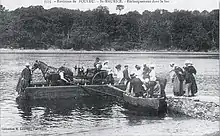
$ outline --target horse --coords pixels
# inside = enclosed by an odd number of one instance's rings
[[[36,60],[31,70],[33,74],[34,70],[39,69],[40,69],[42,73],[44,78],[46,81],[48,85],[54,81],[51,80],[60,80],[59,73],[60,70],[64,71],[64,72],[66,75],[68,79],[70,79],[71,82],[73,79],[73,72],[68,68],[61,66],[60,68],[56,68],[51,66],[49,66],[45,63],[41,61],[37,60]],[[57,78],[54,78],[55,77]]]
[[[42,73],[44,78],[49,85],[50,80],[50,76],[53,74],[57,74],[58,72],[58,68],[57,68],[50,66],[49,66],[45,63],[41,61],[38,60],[37,59],[33,65],[32,70],[31,68],[32,74],[36,69],[40,69]]]

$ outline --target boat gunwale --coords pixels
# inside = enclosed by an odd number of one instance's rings
[[[43,89],[52,88],[65,88],[80,87],[108,87],[108,85],[106,84],[104,85],[74,85],[60,86],[35,86],[31,87],[33,86],[25,88],[26,89],[34,89],[32,88],[37,89],[45,88]],[[113,85],[117,87],[118,86],[124,86],[122,85]]]
[[[142,97],[135,97],[131,95],[129,95],[126,93],[122,94],[125,95],[129,97],[131,97],[135,99],[149,99],[153,100],[154,99],[161,100],[165,100],[167,98],[163,97],[156,98],[154,97],[144,97],[146,98]]]

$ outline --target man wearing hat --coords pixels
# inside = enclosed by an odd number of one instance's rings
[[[143,89],[142,85],[143,85],[142,81],[138,78],[137,78],[135,73],[131,73],[133,74],[130,74],[131,79],[128,86],[128,91],[130,94],[133,89],[134,96],[137,97],[143,96]]]
[[[184,67],[184,74],[186,87],[187,91],[186,92],[186,96],[190,96],[190,92],[192,97],[193,96],[194,96],[198,89],[197,90],[197,86],[196,81],[194,75],[196,75],[196,71],[197,72],[193,65],[191,61],[187,60],[184,62],[185,67],[184,65],[183,69]]]
[[[123,78],[121,82],[125,82],[126,86],[129,80],[130,82],[130,79],[128,69],[128,65],[125,65],[124,67],[123,74]]]
[[[96,70],[101,70],[102,66],[101,62],[99,57],[96,57],[96,59],[94,63],[94,66]]]
[[[22,71],[21,75],[21,79],[24,81],[23,88],[25,88],[29,86],[30,85],[31,77],[31,71],[29,67],[30,65],[31,64],[27,63],[26,62],[25,67]]]

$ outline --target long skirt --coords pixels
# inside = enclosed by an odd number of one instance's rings
[[[185,92],[183,90],[183,81],[179,80],[179,79],[176,75],[175,73],[173,83],[173,92],[175,96],[182,96]]]
[[[192,82],[191,87],[191,94],[193,95],[197,93],[198,91],[198,90],[195,78],[196,77],[192,76],[192,80],[191,84]]]

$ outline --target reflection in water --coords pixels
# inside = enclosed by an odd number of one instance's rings
[[[164,118],[152,116],[135,114],[131,113],[132,110],[128,110],[114,100],[107,98],[103,99],[99,98],[93,98],[61,100],[52,100],[48,101],[44,100],[36,101],[19,101],[15,102],[16,94],[15,88],[22,69],[23,69],[25,62],[33,62],[37,59],[45,62],[52,66],[57,67],[66,62],[68,67],[72,68],[76,65],[78,65],[86,67],[93,66],[93,61],[98,55],[102,61],[109,60],[109,66],[113,69],[115,65],[120,64],[123,66],[128,63],[130,71],[133,71],[136,64],[141,65],[145,64],[156,63],[156,71],[159,76],[168,76],[169,67],[169,63],[173,62],[181,66],[186,59],[190,59],[194,64],[197,69],[198,73],[196,76],[199,90],[199,95],[205,95],[214,96],[218,95],[219,85],[219,60],[207,57],[204,59],[194,57],[192,58],[187,58],[187,55],[182,58],[178,58],[178,56],[169,57],[170,55],[165,56],[160,54],[155,55],[141,54],[82,54],[81,60],[79,60],[79,54],[61,54],[57,53],[51,54],[24,54],[1,54],[0,60],[2,63],[0,72],[2,76],[0,79],[1,101],[1,127],[10,128],[18,127],[22,129],[19,131],[15,131],[3,130],[2,133],[7,135],[63,135],[67,134],[71,135],[75,134],[88,135],[153,135],[201,135],[214,132],[219,130],[218,123],[220,122],[188,118],[184,116],[170,113]],[[35,75],[33,77],[33,81],[41,81],[43,78],[40,71],[35,71]],[[172,93],[171,84],[169,80],[166,89],[166,93]]]
[[[28,120],[31,118],[32,114],[32,109],[34,109],[37,107],[44,107],[44,111],[43,116],[45,116],[45,117],[49,115],[56,114],[65,116],[72,115],[72,112],[79,112],[82,114],[88,112],[87,114],[91,114],[97,116],[101,115],[110,116],[111,114],[111,108],[114,103],[113,99],[112,98],[104,97],[106,98],[100,97],[82,97],[84,98],[72,99],[64,99],[44,100],[21,100],[17,99],[18,109],[19,109],[23,112],[20,113],[22,118],[26,120]]]

